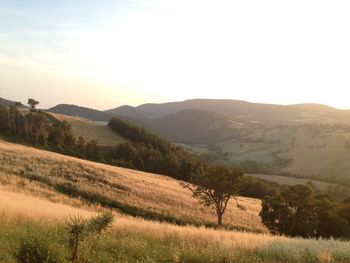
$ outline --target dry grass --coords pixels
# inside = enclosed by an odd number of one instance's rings
[[[80,200],[69,198],[37,182],[22,179],[20,175],[24,173],[34,173],[40,176],[52,177],[53,180],[71,180],[85,188],[90,188],[123,201],[152,210],[189,216],[198,220],[215,220],[214,215],[205,209],[200,209],[190,195],[179,186],[179,182],[170,178],[113,167],[81,160],[35,149],[0,141],[0,221],[4,226],[0,231],[0,250],[7,248],[7,239],[16,240],[18,234],[24,234],[29,228],[44,233],[54,233],[55,225],[60,226],[70,216],[79,214],[84,217],[89,217],[100,211],[101,207],[87,206]],[[316,240],[294,239],[266,234],[256,234],[243,232],[208,229],[203,227],[180,226],[135,218],[116,213],[111,231],[99,241],[82,252],[92,257],[94,262],[236,262],[270,262],[350,262],[350,253],[348,243],[334,240]],[[238,211],[231,205],[227,215],[235,218],[234,224],[257,229],[260,223],[257,215],[260,205],[259,200],[241,198],[242,203],[249,208],[247,213]],[[5,255],[2,262],[15,262],[9,254]],[[38,223],[29,224],[26,219]],[[56,245],[63,246],[58,239]],[[182,210],[178,207],[182,203]]]
[[[43,196],[51,195],[55,196],[52,189],[48,189],[41,183],[31,183],[27,180],[19,179],[19,177],[35,175],[59,183],[72,183],[85,191],[99,194],[110,199],[142,209],[199,223],[217,222],[214,211],[199,205],[196,200],[192,198],[189,192],[181,187],[178,181],[168,177],[100,164],[32,148],[0,141],[0,183],[19,187],[23,184],[31,186],[31,192]],[[260,200],[248,198],[239,198],[240,203],[247,208],[247,212],[238,209],[233,201],[229,204],[227,212],[224,216],[223,223],[235,227],[262,232],[267,232],[258,215],[261,207]],[[69,201],[62,195],[54,198]]]
[[[44,219],[47,220],[51,219],[60,220],[65,219],[72,215],[80,215],[84,217],[89,217],[96,213],[85,209],[79,208],[64,204],[60,203],[56,203],[45,199],[33,196],[27,193],[14,192],[4,188],[5,187],[0,187],[0,196],[1,200],[0,205],[0,213],[5,213],[10,216],[16,215],[16,217],[23,217],[34,220],[40,220]]]
[[[268,245],[276,241],[288,240],[287,238],[274,236],[267,234],[257,234],[208,229],[203,227],[177,226],[170,224],[144,220],[139,218],[134,218],[115,213],[116,219],[113,225],[113,229],[126,235],[147,235],[159,241],[167,240],[170,237],[185,241],[189,241],[202,244],[212,244],[219,243],[226,248],[236,248],[253,249]],[[26,194],[7,190],[3,186],[0,190],[0,196],[1,200],[0,207],[0,214],[6,214],[7,217],[14,218],[23,218],[39,222],[43,220],[49,223],[63,222],[71,216],[78,215],[87,218],[96,214],[96,211],[88,210],[88,208],[79,208],[60,203],[56,203],[45,199],[33,196],[27,193]]]
[[[49,113],[56,118],[62,121],[66,121],[71,124],[73,133],[75,137],[82,136],[87,141],[94,140],[98,141],[98,144],[104,146],[113,146],[125,142],[126,140],[111,130],[109,128],[105,123],[98,123],[77,117],[68,116],[60,114],[54,113]]]

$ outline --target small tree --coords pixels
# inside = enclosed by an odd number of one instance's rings
[[[100,235],[102,231],[109,227],[113,220],[113,214],[110,212],[105,212],[96,217],[86,220],[80,217],[74,217],[67,223],[67,227],[69,236],[69,243],[71,251],[71,261],[74,263],[79,263],[79,247],[80,243],[87,239],[89,237],[93,235]]]
[[[32,98],[29,98],[27,103],[30,107],[32,111],[34,111],[36,107],[39,103],[39,102]]]
[[[224,166],[216,165],[208,168],[204,171],[195,175],[192,179],[191,183],[182,183],[182,186],[192,192],[193,197],[199,199],[200,203],[208,207],[211,207],[216,210],[218,226],[222,226],[222,218],[227,208],[228,203],[230,199],[235,197],[239,192],[240,182],[243,175],[242,171],[240,169],[230,168]],[[245,208],[238,204],[238,203],[236,198],[236,206],[243,210]]]

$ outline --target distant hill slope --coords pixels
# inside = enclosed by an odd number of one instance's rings
[[[159,118],[153,118],[146,121],[144,120],[148,128],[154,131],[161,136],[173,142],[190,143],[210,143],[218,141],[225,140],[232,138],[236,138],[243,132],[247,125],[236,121],[231,120],[219,114],[202,110],[191,109],[193,110],[183,110],[173,114]]]
[[[126,214],[163,221],[192,222],[198,224],[213,224],[217,220],[214,211],[203,207],[192,197],[190,192],[181,187],[180,181],[164,176],[127,169],[96,163],[24,146],[5,142],[0,140],[0,184],[17,186],[21,183],[22,187],[28,187],[31,192],[46,196],[53,196],[50,192],[55,191],[62,196],[73,197],[88,203],[101,204],[113,208]],[[224,223],[235,228],[266,232],[265,228],[262,224],[258,215],[261,207],[261,200],[240,197],[239,202],[248,209],[244,212],[235,206],[235,199],[231,201],[224,217]]]
[[[64,120],[71,124],[72,128],[73,135],[77,138],[81,136],[87,141],[96,140],[100,146],[113,146],[127,141],[121,136],[114,132],[108,127],[106,123],[95,122],[79,118],[80,117],[74,117],[56,113],[48,112],[56,118],[62,121]]]
[[[15,104],[17,102],[12,101],[2,98],[0,98],[0,105],[3,106],[10,106]],[[21,105],[20,107],[23,108],[28,108],[28,107],[22,104]]]
[[[137,107],[125,106],[106,111],[108,114],[117,114],[130,117],[142,119],[147,118],[158,118],[173,114],[183,110],[194,109],[203,110],[216,113],[231,119],[246,121],[258,121],[265,125],[271,125],[286,124],[299,121],[338,121],[350,123],[350,111],[345,111],[336,109],[322,105],[309,104],[293,105],[277,105],[271,104],[253,103],[245,101],[235,100],[198,99],[175,102],[157,104],[144,104]]]
[[[64,104],[60,104],[47,110],[48,111],[53,113],[57,113],[70,116],[78,116],[89,120],[96,121],[108,122],[113,116],[113,115],[93,109],[79,106],[75,105]]]

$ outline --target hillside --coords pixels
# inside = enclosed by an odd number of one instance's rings
[[[8,106],[15,105],[16,102],[2,98],[0,96],[0,105],[3,106]],[[22,104],[21,105],[20,107],[22,108],[26,108],[28,107]]]
[[[216,113],[192,109],[194,110],[183,110],[173,114],[159,118],[147,119],[147,127],[163,137],[173,142],[190,143],[210,143],[227,139],[237,138],[247,125],[231,120]]]
[[[350,179],[347,172],[349,168],[348,151],[346,146],[349,140],[348,134],[350,119],[349,111],[336,109],[328,106],[316,104],[305,104],[282,106],[231,100],[197,100],[157,104],[145,104],[137,107],[123,106],[106,112],[110,114],[119,114],[129,118],[134,118],[132,122],[149,129],[160,136],[176,143],[180,143],[196,152],[201,154],[206,153],[215,156],[215,160],[237,164],[247,161],[253,161],[271,167],[268,169],[252,171],[259,174],[265,171],[270,174],[284,173],[286,175],[313,178],[350,185]],[[69,114],[74,116],[74,111]]]
[[[22,189],[31,186],[31,192],[37,194],[50,196],[52,191],[61,193],[65,197],[79,198],[89,203],[95,203],[114,208],[124,213],[164,221],[178,222],[180,224],[188,223],[199,224],[215,224],[216,218],[214,211],[201,206],[192,198],[190,193],[180,186],[180,182],[168,177],[100,164],[58,154],[0,141],[0,176],[2,185],[22,185]],[[248,209],[245,213],[236,207],[233,200],[229,206],[224,218],[223,223],[230,227],[255,231],[266,231],[261,223],[258,214],[260,210],[260,200],[247,198],[239,198],[239,202]]]
[[[73,134],[77,138],[81,136],[87,141],[96,140],[100,146],[113,146],[121,143],[126,142],[126,140],[110,129],[107,125],[107,123],[101,122],[95,122],[84,119],[78,117],[74,117],[55,113],[48,112],[56,118],[61,121],[67,121],[71,125]]]
[[[85,119],[93,121],[107,122],[114,116],[111,114],[105,113],[97,110],[85,107],[78,106],[76,105],[60,104],[47,110],[49,112],[56,113],[64,115],[73,116],[78,116]]]
[[[231,119],[249,122],[253,121],[261,123],[268,126],[282,124],[287,124],[305,121],[321,122],[337,121],[349,123],[350,112],[336,109],[327,106],[311,104],[291,105],[279,105],[256,103],[246,102],[248,101],[231,100],[197,99],[178,102],[174,102],[158,104],[144,104],[136,107],[124,106],[106,111],[108,114],[119,114],[123,116],[131,117],[140,119],[149,118],[158,118],[173,114],[183,110],[194,109],[203,110],[216,113]]]
[[[101,207],[86,201],[83,196],[77,198],[61,192],[57,185],[66,186],[74,182],[80,192],[94,192],[112,199],[116,202],[150,211],[192,220],[196,222],[211,221],[214,216],[208,209],[199,207],[189,194],[180,187],[178,181],[162,176],[108,166],[5,142],[0,141],[0,216],[0,251],[2,251],[0,262],[17,263],[11,251],[28,238],[28,233],[35,233],[34,237],[38,237],[44,242],[48,242],[49,248],[65,259],[68,255],[65,231],[65,224],[70,217],[79,215],[84,218],[88,218],[101,211]],[[165,262],[224,262],[277,263],[288,262],[292,263],[303,262],[349,262],[350,258],[348,242],[333,240],[322,240],[289,238],[267,234],[259,234],[220,230],[189,226],[176,226],[168,223],[144,220],[120,214],[117,209],[112,227],[100,237],[87,240],[80,248],[81,256],[98,263],[119,262]],[[260,208],[260,201],[253,199],[239,198],[240,203],[247,207],[246,213],[231,206],[226,216],[230,224],[236,227],[257,231],[265,231],[258,220],[257,213]],[[41,247],[46,244],[41,242]]]

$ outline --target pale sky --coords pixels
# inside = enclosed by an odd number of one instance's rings
[[[239,99],[264,103],[289,104],[309,102],[326,104],[340,108],[350,108],[350,52],[350,1],[296,0],[291,1],[279,0],[226,0],[127,0],[123,1],[115,0],[0,0],[0,97],[26,102],[27,97],[33,97],[40,101],[40,107],[46,108],[62,103],[70,103],[101,109],[108,109],[124,104],[137,105],[149,102],[163,102],[199,98]]]

